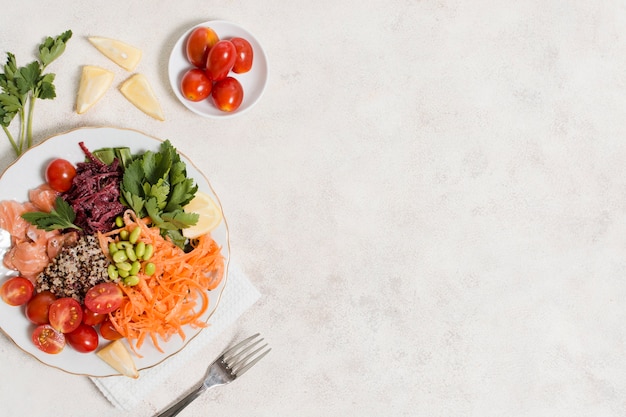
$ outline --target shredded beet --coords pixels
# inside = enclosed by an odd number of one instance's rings
[[[76,214],[75,224],[83,229],[83,233],[92,234],[97,231],[104,232],[112,230],[115,225],[115,218],[123,213],[125,208],[120,201],[120,184],[123,172],[117,159],[110,165],[105,164],[93,155],[86,147],[82,141],[79,145],[89,161],[76,163],[76,175],[72,183],[72,187],[62,196],[72,207]]]

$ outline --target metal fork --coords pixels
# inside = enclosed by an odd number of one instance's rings
[[[164,411],[155,417],[172,417],[177,415],[188,405],[204,392],[210,388],[227,384],[241,376],[271,351],[271,348],[264,349],[269,345],[266,343],[260,347],[256,347],[265,339],[262,338],[258,339],[260,334],[258,333],[249,337],[232,347],[224,351],[208,368],[204,381],[184,397]]]

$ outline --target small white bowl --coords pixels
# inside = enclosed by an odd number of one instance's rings
[[[238,25],[227,21],[215,20],[198,24],[186,31],[177,41],[170,55],[168,69],[170,84],[176,96],[184,106],[198,115],[209,118],[225,118],[237,116],[245,112],[254,106],[262,96],[268,81],[269,69],[267,57],[261,45],[251,33]],[[186,71],[194,67],[186,57],[185,47],[187,38],[194,29],[202,26],[211,28],[216,32],[219,38],[227,40],[234,37],[240,37],[248,40],[253,49],[253,63],[250,71],[243,74],[236,74],[231,72],[230,76],[235,77],[241,84],[245,95],[239,108],[232,112],[221,111],[215,106],[210,95],[207,99],[197,102],[187,100],[182,94],[180,88],[181,80]]]

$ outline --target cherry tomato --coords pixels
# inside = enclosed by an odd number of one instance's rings
[[[196,102],[205,99],[210,95],[212,87],[212,83],[203,70],[196,68],[192,68],[185,73],[181,81],[181,92],[186,99]]]
[[[82,324],[71,332],[66,334],[65,337],[68,343],[77,351],[83,353],[93,352],[98,346],[99,340],[98,334],[94,328],[88,325]]]
[[[32,340],[36,347],[45,352],[51,354],[57,354],[62,351],[65,345],[65,338],[64,334],[56,330],[51,326],[46,323],[35,328],[32,334]]]
[[[123,337],[116,329],[113,325],[108,317],[100,324],[100,334],[104,339],[109,340],[115,340],[120,339]]]
[[[50,325],[57,330],[63,333],[68,333],[76,329],[82,322],[83,311],[79,302],[71,297],[64,297],[56,300],[50,305],[49,312],[49,317]]]
[[[226,78],[233,67],[237,57],[237,52],[234,44],[227,40],[221,40],[210,49],[207,59],[206,68],[206,74],[211,81],[218,81]]]
[[[198,27],[192,31],[187,39],[185,50],[187,58],[191,64],[199,68],[205,68],[207,57],[210,49],[219,41],[219,37],[213,29],[206,27]]]
[[[49,310],[50,306],[56,299],[55,295],[49,291],[42,291],[42,292],[35,294],[30,301],[26,304],[25,311],[26,317],[32,322],[36,324],[49,324]]]
[[[217,108],[223,111],[230,112],[237,110],[243,101],[243,89],[239,81],[232,77],[228,77],[218,82],[213,86],[212,95],[213,101]]]
[[[14,306],[19,306],[28,302],[32,297],[34,290],[34,286],[31,281],[26,278],[19,276],[13,277],[4,282],[0,289],[0,297],[8,304]]]
[[[105,314],[100,314],[92,311],[84,305],[83,307],[83,318],[82,320],[83,324],[90,326],[95,326],[103,322],[107,315]]]
[[[251,69],[253,61],[253,50],[251,44],[245,39],[237,37],[230,39],[230,40],[234,45],[236,49],[236,60],[233,67],[232,72],[239,74],[248,72]]]
[[[49,163],[46,169],[45,176],[46,181],[52,189],[58,192],[67,192],[71,187],[72,181],[76,174],[76,169],[70,162],[64,159],[55,159]]]
[[[95,313],[102,314],[107,314],[114,311],[120,307],[123,299],[123,293],[116,283],[106,282],[105,283],[97,284],[89,290],[85,296],[85,306]]]

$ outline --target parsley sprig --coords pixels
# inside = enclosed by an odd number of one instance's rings
[[[27,149],[32,146],[33,137],[32,130],[34,107],[36,99],[53,99],[57,96],[54,84],[55,74],[51,73],[44,73],[45,69],[65,51],[66,45],[73,33],[69,30],[54,38],[48,36],[38,47],[38,59],[22,67],[18,67],[15,55],[8,51],[6,63],[3,68],[4,73],[0,73],[0,123],[17,156]],[[19,132],[17,141],[13,136],[9,129],[10,124],[17,115],[19,119]]]
[[[69,229],[73,228],[74,229],[81,230],[81,228],[73,224],[76,217],[76,215],[72,207],[61,197],[57,197],[55,201],[55,206],[51,212],[24,212],[21,217],[38,228],[47,231]]]
[[[194,197],[198,187],[192,178],[187,177],[186,166],[169,140],[162,142],[158,152],[147,151],[135,159],[125,168],[121,185],[121,202],[132,209],[140,218],[150,217],[153,226],[161,228],[161,235],[170,237],[176,245],[183,247],[185,240],[181,232],[182,229],[196,224],[200,215],[196,213],[187,213],[182,209]]]

